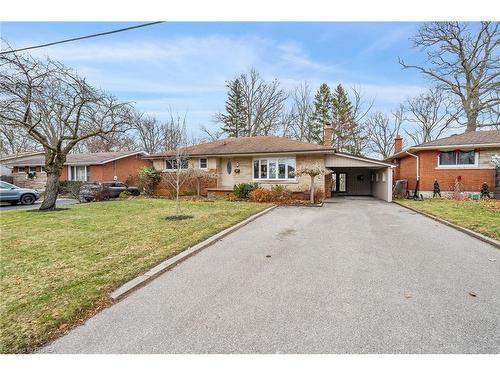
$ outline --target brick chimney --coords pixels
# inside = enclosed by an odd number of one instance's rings
[[[325,124],[324,129],[324,145],[330,147],[334,146],[333,145],[333,126],[332,126],[329,124]]]
[[[397,153],[402,151],[403,141],[402,137],[398,134],[397,134],[394,140],[394,153]]]

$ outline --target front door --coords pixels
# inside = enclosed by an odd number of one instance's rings
[[[344,173],[332,173],[332,195],[339,194],[346,194],[347,192],[347,174],[343,172]]]
[[[338,173],[337,176],[336,180],[337,184],[337,190],[336,188],[337,193],[346,193],[347,191],[347,174],[345,173]]]

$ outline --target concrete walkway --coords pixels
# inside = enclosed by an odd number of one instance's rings
[[[500,252],[489,245],[399,206],[372,199],[341,199],[320,208],[283,207],[274,210],[193,257],[45,348],[41,352],[70,353],[500,353]]]

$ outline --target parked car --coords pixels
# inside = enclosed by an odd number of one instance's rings
[[[12,204],[16,204],[20,203],[24,205],[30,205],[34,204],[36,200],[40,199],[40,194],[37,190],[22,188],[16,186],[12,184],[8,183],[4,181],[0,181],[0,202],[7,202]]]
[[[137,187],[131,187],[121,182],[114,181],[112,182],[102,182],[84,183],[81,187],[79,193],[80,197],[80,201],[85,201],[89,202],[97,199],[106,200],[112,198],[118,198],[121,192],[128,191],[132,195],[137,196],[141,193]]]

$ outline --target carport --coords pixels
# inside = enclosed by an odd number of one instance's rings
[[[335,154],[327,155],[325,163],[326,168],[330,169],[333,173],[325,181],[325,189],[331,191],[331,196],[372,196],[388,202],[392,202],[392,165],[373,159],[356,156],[349,154],[336,152]]]

